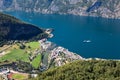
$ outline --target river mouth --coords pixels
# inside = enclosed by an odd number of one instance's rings
[[[76,53],[82,56],[82,57],[89,58],[89,57],[96,58],[94,57],[109,59],[120,59],[120,20],[108,19],[102,18],[88,17],[84,17],[69,15],[59,15],[53,14],[49,15],[49,14],[47,15],[35,13],[16,12],[4,12],[6,13],[14,16],[22,20],[36,25],[45,28],[53,28],[54,30],[53,35],[54,33],[54,37],[50,39],[49,40],[53,42],[70,50],[71,51]]]

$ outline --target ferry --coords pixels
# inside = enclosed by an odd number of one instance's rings
[[[90,40],[85,40],[82,42],[86,43],[90,43],[92,41]]]

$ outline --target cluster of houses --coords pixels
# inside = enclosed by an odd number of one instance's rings
[[[14,80],[12,78],[12,74],[13,74],[10,70],[10,69],[3,67],[4,68],[0,68],[0,79],[5,80]]]
[[[66,64],[67,62],[80,59],[84,59],[82,57],[74,53],[69,51],[69,50],[64,48],[60,46],[58,46],[55,44],[49,41],[46,40],[48,39],[41,39],[43,40],[39,40],[39,42],[41,46],[41,50],[43,51],[47,51],[49,53],[48,58],[48,65],[53,62],[51,62],[52,60],[55,64],[55,66],[60,66]],[[69,60],[69,61],[67,60],[68,58]]]
[[[50,60],[54,59],[55,62],[55,66],[60,66],[65,64],[74,60],[83,59],[81,56],[74,54],[76,53],[71,52],[67,49],[64,48],[60,46],[59,46],[55,48],[51,51],[51,53],[49,57]]]
[[[0,80],[16,80],[14,79],[13,78],[13,74],[23,74],[23,75],[27,73],[21,73],[20,73],[11,69],[10,69],[3,67],[1,68],[0,69]],[[39,75],[37,74],[29,74],[29,76],[35,78]],[[28,75],[28,74],[27,74],[27,75]]]

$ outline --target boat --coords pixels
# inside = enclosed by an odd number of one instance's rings
[[[90,43],[92,41],[90,40],[85,40],[82,42],[86,43]]]

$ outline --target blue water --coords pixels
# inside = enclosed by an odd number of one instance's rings
[[[120,59],[120,20],[108,19],[100,18],[88,17],[84,17],[68,15],[55,15],[57,14],[51,15],[46,15],[34,13],[16,12],[6,12],[9,14],[13,15],[18,18],[22,20],[36,25],[40,27],[47,28],[54,28],[55,31],[53,32],[54,36],[50,41],[52,41],[59,45],[64,47],[86,58],[91,57],[95,58],[94,57],[110,59]],[[88,40],[92,41],[88,43],[86,42],[84,42],[84,40]]]

